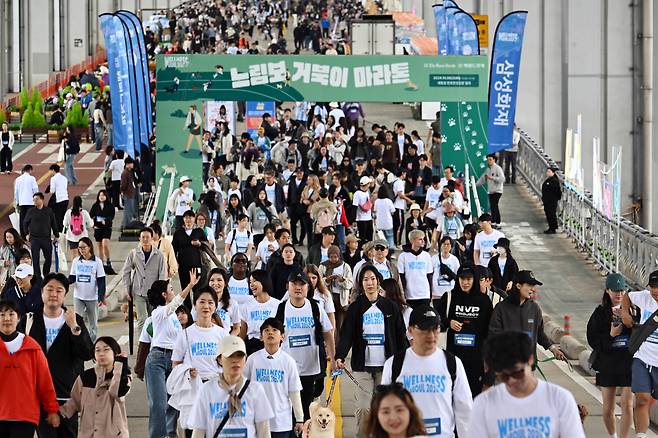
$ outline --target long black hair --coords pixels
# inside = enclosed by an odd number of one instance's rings
[[[602,297],[602,302],[601,304],[604,310],[605,315],[611,320],[612,320],[613,314],[612,308],[613,306],[612,301],[609,294],[608,294],[607,290],[604,289]]]
[[[209,272],[207,277],[208,285],[211,277],[216,274],[221,275],[224,280],[224,290],[222,291],[222,295],[219,300],[221,304],[221,308],[224,310],[228,310],[229,305],[230,301],[230,294],[228,286],[229,276],[228,272],[224,268],[220,267],[215,267]]]
[[[166,301],[162,294],[166,292],[169,284],[169,280],[155,280],[151,286],[147,293],[148,302],[155,308],[162,305],[166,305]]]
[[[266,189],[263,185],[259,185],[256,190],[255,203],[258,205],[256,206],[263,205],[264,207],[268,207],[272,205],[268,198]],[[265,194],[265,199],[261,201],[259,197],[261,191],[266,193]]]
[[[236,193],[232,193],[234,194],[231,194],[228,201],[226,210],[228,214],[232,217],[235,222],[237,222],[237,215],[241,213],[244,213],[244,207],[242,204],[241,198]],[[235,208],[232,206],[231,201],[234,197],[238,200],[238,204]]]
[[[107,205],[112,206],[112,202],[110,197],[106,189],[102,189],[98,191],[96,199],[96,203],[99,203],[99,205],[101,201],[99,199],[100,195],[104,193],[106,200],[103,202]]]
[[[81,214],[82,208],[82,198],[79,196],[74,196],[73,201],[71,209],[71,215],[73,215],[77,216]]]
[[[6,238],[6,234],[8,233],[12,235],[14,239],[14,243],[13,245],[15,249],[22,248],[25,244],[25,242],[16,229],[12,227],[11,227],[7,229],[6,229],[3,235],[3,237],[4,245],[8,245]]]
[[[263,288],[263,291],[270,295],[271,295],[273,291],[273,287],[271,279],[269,273],[265,270],[261,269],[257,269],[252,271],[249,276],[255,280],[261,283]]]

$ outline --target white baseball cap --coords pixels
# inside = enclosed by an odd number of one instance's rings
[[[360,178],[360,185],[369,185],[371,182],[370,177],[366,176],[364,176]]]
[[[18,266],[15,271],[15,276],[18,278],[23,279],[29,276],[33,276],[34,275],[34,271],[32,265],[23,263],[23,264],[18,265]]]
[[[237,352],[243,352],[246,356],[246,347],[244,341],[239,337],[230,335],[223,338],[220,342],[218,354],[225,357],[229,357]]]
[[[186,176],[181,176],[179,180],[180,184],[181,183],[188,181],[192,181],[192,179],[190,177]]]

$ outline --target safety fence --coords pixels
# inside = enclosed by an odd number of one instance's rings
[[[559,217],[564,230],[572,239],[576,247],[587,254],[606,272],[621,272],[633,288],[645,288],[650,273],[658,268],[658,237],[645,229],[623,218],[619,221],[615,218],[609,219],[593,205],[592,194],[587,191],[581,193],[565,181],[563,172],[559,170],[558,175],[563,187],[562,198],[560,204]],[[521,138],[517,160],[517,169],[527,183],[532,192],[541,198],[541,189],[547,167],[560,167],[527,133],[521,131]]]
[[[91,56],[87,56],[83,61],[75,65],[69,67],[64,71],[52,73],[47,80],[35,85],[35,86],[44,98],[55,94],[59,89],[67,86],[72,77],[76,77],[87,69],[95,70],[97,66],[106,61],[106,56],[105,49],[99,45]],[[5,108],[11,105],[17,106],[19,101],[19,95],[18,94],[5,99],[2,106]]]

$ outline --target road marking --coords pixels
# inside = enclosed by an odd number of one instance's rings
[[[125,345],[128,343],[129,339],[130,338],[126,335],[124,335],[120,337],[117,342],[118,342],[119,345]]]
[[[94,162],[101,155],[94,153],[86,153],[79,159],[78,163],[81,164],[89,164]]]
[[[60,144],[48,144],[40,149],[37,153],[44,154],[49,153],[47,154],[51,154],[54,152],[59,150],[60,146]]]
[[[89,152],[92,147],[94,147],[94,144],[90,143],[81,143],[80,146],[80,153],[85,153]]]
[[[59,152],[54,152],[56,153],[53,153],[46,158],[41,161],[41,164],[43,164],[47,165],[57,163]]]

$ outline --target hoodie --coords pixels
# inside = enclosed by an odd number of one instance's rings
[[[489,326],[489,330],[492,335],[506,330],[519,331],[523,332],[529,335],[535,344],[540,344],[543,348],[547,349],[553,344],[545,333],[543,323],[543,315],[541,310],[537,303],[529,299],[521,303],[518,291],[514,286],[508,296],[494,308]],[[536,347],[534,354],[536,364]]]
[[[4,342],[0,340],[0,381],[3,389],[0,398],[0,419],[8,419],[38,424],[41,416],[41,406],[48,414],[58,412],[59,406],[56,398],[55,391],[46,358],[37,342],[29,336],[24,336],[21,347],[13,355],[9,354]]]
[[[441,319],[441,328],[447,332],[447,340],[446,349],[456,355],[464,362],[482,361],[482,349],[489,332],[489,324],[493,310],[492,304],[487,295],[481,293],[475,280],[470,293],[463,292],[458,284],[450,291],[444,294],[439,300],[437,311]],[[459,332],[453,330],[450,326],[451,319],[463,324]]]

